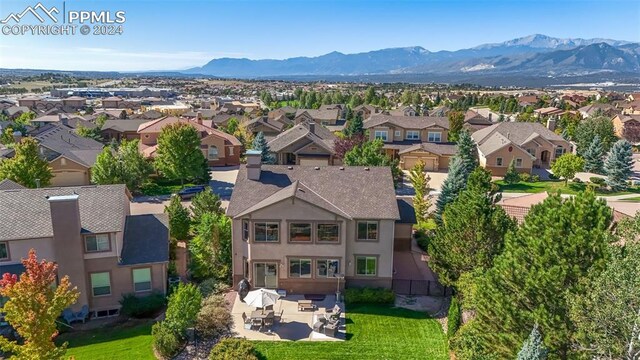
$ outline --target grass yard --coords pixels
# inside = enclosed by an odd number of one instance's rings
[[[587,189],[587,184],[583,183],[577,183],[569,182],[565,187],[564,180],[553,180],[533,182],[520,182],[513,184],[507,184],[502,180],[494,181],[499,187],[501,191],[506,192],[537,193],[546,191],[552,193],[559,191],[563,194],[576,194]],[[597,190],[596,193],[601,196],[611,196],[635,193],[640,194],[640,188],[634,187],[625,191],[615,192]]]
[[[634,197],[629,197],[622,200],[622,201],[635,202],[640,202],[640,196],[636,196]]]
[[[425,313],[379,305],[353,305],[347,308],[346,318],[347,330],[347,340],[342,342],[300,341],[291,342],[287,341],[255,341],[254,344],[262,359],[312,359],[316,360],[327,359],[438,359],[448,360],[447,341],[439,323],[435,320],[428,317]]]
[[[118,325],[101,329],[90,330],[85,332],[71,333],[65,333],[59,336],[58,340],[61,342],[68,341],[69,344],[65,359],[73,356],[77,360],[105,360],[116,359],[155,360],[152,348],[151,328],[152,322],[145,322],[137,325]]]

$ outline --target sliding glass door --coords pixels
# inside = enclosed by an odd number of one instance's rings
[[[277,279],[278,279],[277,271],[278,267],[276,263],[254,263],[254,286],[258,288],[267,288],[276,289],[278,285]]]

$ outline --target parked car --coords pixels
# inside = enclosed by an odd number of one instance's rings
[[[206,187],[207,186],[201,185],[197,186],[194,186],[186,187],[181,190],[178,192],[178,196],[183,200],[189,199],[201,192],[205,191]]]

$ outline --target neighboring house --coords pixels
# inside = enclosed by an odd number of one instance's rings
[[[91,184],[91,169],[95,163],[97,157],[102,150],[104,145],[92,139],[79,136],[71,129],[64,126],[50,124],[42,127],[30,134],[38,141],[40,149],[40,155],[49,162],[53,176],[51,180],[51,186],[72,186],[87,185]],[[9,158],[13,157],[15,153],[13,149],[6,149],[0,155]]]
[[[196,119],[198,118],[210,120],[211,119],[218,114],[218,111],[213,109],[197,109],[199,110],[190,111],[183,114],[182,116],[188,118]]]
[[[260,152],[247,151],[247,164],[240,167],[227,215],[232,218],[233,264],[233,284],[246,277],[254,288],[283,289],[292,294],[332,294],[346,283],[340,277],[345,277],[347,287],[392,287],[395,222],[400,219],[391,172],[388,167],[325,167],[260,165]]]
[[[491,171],[494,176],[503,176],[510,162],[514,159],[517,171],[531,173],[533,167],[549,167],[554,160],[566,152],[571,152],[571,145],[564,139],[539,123],[519,122],[501,122],[473,133],[472,137],[477,145],[480,165]]]
[[[354,116],[359,115],[365,120],[369,118],[372,115],[374,115],[382,112],[383,111],[379,108],[375,106],[367,104],[363,104],[365,105],[360,105],[354,108],[353,111]]]
[[[203,125],[202,120],[191,120],[183,118],[173,117],[167,117],[143,123],[139,126],[137,131],[141,140],[140,144],[140,148],[143,154],[147,157],[154,157],[157,150],[158,145],[157,141],[163,127],[167,125],[180,122],[188,124],[194,127],[199,132],[201,139],[201,149],[210,166],[232,166],[240,164],[240,157],[241,145],[240,141],[233,136],[216,129]]]
[[[395,116],[379,114],[371,116],[364,124],[364,129],[369,131],[370,140],[381,139],[384,143],[383,147],[389,156],[399,159],[401,168],[409,169],[419,160],[423,160],[426,164],[426,170],[446,170],[449,162],[450,153],[455,153],[455,144],[448,143],[448,137],[449,123],[447,117],[409,116]],[[429,145],[420,146],[424,143],[433,143]],[[436,142],[440,146],[435,146]]]
[[[101,135],[106,143],[110,142],[113,140],[120,142],[124,139],[128,140],[139,139],[140,137],[137,131],[141,124],[149,122],[149,119],[141,119],[112,119],[105,121],[105,122],[101,129]]]
[[[417,111],[411,106],[404,106],[404,107],[396,109],[390,110],[388,111],[388,115],[395,116],[417,116]]]
[[[143,102],[139,99],[124,99],[120,97],[116,96],[104,98],[101,100],[102,108],[107,109],[140,109]]]
[[[59,113],[57,114],[40,116],[32,120],[31,121],[31,125],[38,127],[46,125],[52,123],[62,125],[71,129],[75,129],[81,126],[90,129],[96,128],[98,126],[94,123],[86,120],[82,117],[74,114]]]
[[[473,110],[468,110],[465,114],[464,123],[464,127],[471,133],[481,129],[492,125],[493,123],[490,118],[488,118],[477,112]],[[488,115],[491,116],[491,114]]]
[[[566,112],[564,109],[560,109],[555,107],[543,107],[545,108],[541,108],[533,110],[533,112],[538,118],[542,117],[559,116],[565,113]]]
[[[331,131],[312,121],[300,123],[296,125],[277,136],[268,143],[271,152],[275,154],[277,163],[283,165],[299,165],[316,166],[339,165],[339,160],[335,158],[334,143],[337,138]]]
[[[169,260],[169,239],[168,222],[165,214],[149,215],[130,215],[130,196],[124,184],[67,188],[13,189],[0,191],[0,270],[18,275],[24,271],[21,259],[26,258],[30,249],[35,249],[39,259],[55,262],[58,267],[58,278],[68,276],[73,287],[77,287],[80,294],[77,301],[72,307],[78,311],[84,304],[88,306],[93,317],[113,316],[118,314],[122,295],[132,293],[143,296],[154,292],[167,293],[167,268]]]
[[[345,121],[340,118],[341,109],[335,108],[333,109],[318,110],[312,109],[298,109],[294,118],[294,123],[299,124],[303,122],[313,122],[325,126],[332,131],[342,131],[345,126]]]
[[[246,128],[249,131],[255,135],[262,132],[265,137],[270,140],[274,138],[280,134],[285,126],[285,124],[277,120],[269,119],[268,116],[261,116],[249,119],[242,123]]]
[[[615,116],[612,120],[614,127],[616,135],[620,138],[625,139],[633,143],[637,143],[639,138],[637,138],[640,134],[640,114],[636,115],[626,115],[620,114]]]
[[[622,112],[623,114],[634,115],[640,115],[640,100],[635,100],[635,101],[628,103],[621,104],[620,107],[622,108]]]
[[[601,113],[606,116],[614,116],[619,112],[613,105],[601,103],[594,103],[577,109],[584,119],[585,118],[592,116],[598,113]]]
[[[414,207],[413,206],[413,197],[398,197],[397,202],[400,218],[399,220],[396,220],[394,232],[394,251],[411,251],[413,238],[413,226],[417,224],[417,220]]]
[[[24,113],[32,112],[30,108],[25,106],[12,106],[3,110],[3,112],[10,120],[14,120]]]
[[[86,99],[78,96],[73,96],[60,99],[61,98],[54,98],[34,96],[28,96],[17,100],[20,107],[21,106],[27,107],[33,110],[44,111],[50,110],[54,108],[57,108],[70,113],[83,109],[86,105]]]

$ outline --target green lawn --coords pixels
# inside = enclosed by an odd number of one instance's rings
[[[447,343],[446,338],[438,322],[428,317],[425,313],[384,306],[366,305],[358,306],[352,305],[347,308],[346,320],[347,328],[347,340],[342,342],[299,341],[292,342],[274,341],[256,341],[254,344],[262,359],[369,359],[448,359]]]
[[[553,180],[533,182],[520,182],[513,184],[506,184],[503,180],[495,181],[502,192],[507,192],[537,193],[546,191],[552,193],[559,191],[563,194],[577,194],[577,193],[585,190],[587,186],[585,183],[577,183],[569,182],[566,186],[563,180]],[[640,188],[634,187],[625,191],[615,192],[597,190],[597,194],[601,196],[611,196],[635,193],[640,194]]]
[[[634,196],[636,197],[631,197],[623,199],[623,201],[634,202],[640,202],[640,196]]]
[[[154,360],[155,356],[153,355],[152,346],[151,328],[152,322],[145,322],[135,325],[118,325],[106,328],[74,333],[65,333],[59,336],[58,340],[61,342],[68,341],[69,344],[66,358],[73,356],[77,360],[100,360],[117,359]]]

